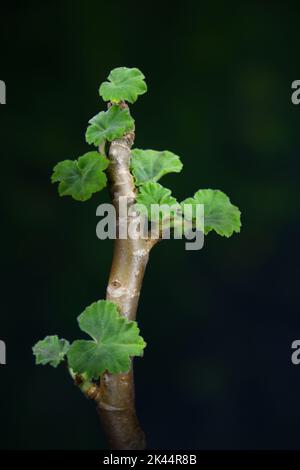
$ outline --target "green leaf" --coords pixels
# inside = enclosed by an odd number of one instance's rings
[[[149,150],[133,149],[131,153],[132,157],[131,160],[131,169],[135,179],[135,184],[138,186],[149,181],[157,181],[164,175],[172,172],[177,173],[181,171],[183,166],[178,156],[169,151],[161,151]]]
[[[133,103],[137,100],[138,96],[147,92],[147,86],[144,80],[144,76],[139,69],[133,68],[119,67],[111,71],[107,81],[101,84],[99,91],[100,96],[106,101],[118,102],[121,101],[128,101],[129,103]]]
[[[139,192],[137,195],[135,208],[142,214],[147,215],[149,220],[157,220],[153,211],[151,211],[151,206],[153,205],[166,206],[164,207],[159,208],[159,218],[162,219],[172,206],[171,216],[180,206],[175,198],[171,196],[171,191],[158,183],[150,181],[144,184],[139,187]]]
[[[105,140],[111,141],[115,139],[120,138],[126,133],[134,129],[134,119],[131,117],[128,109],[121,109],[115,105],[110,107],[107,111],[103,111],[92,118],[89,122],[90,124],[87,129],[86,134],[86,142],[98,146],[105,142]]]
[[[229,237],[235,232],[240,232],[241,223],[240,220],[240,212],[238,208],[231,203],[229,198],[226,194],[219,190],[206,189],[200,190],[195,193],[193,198],[188,198],[181,203],[183,212],[184,210],[184,205],[191,204],[193,216],[195,216],[196,204],[204,204],[204,233],[206,234],[213,230],[218,234],[222,236]]]
[[[101,190],[106,186],[107,180],[105,173],[102,171],[107,168],[109,161],[105,156],[101,155],[98,152],[94,151],[85,154],[77,160],[66,160],[58,163],[54,168],[52,176],[52,183],[59,182],[58,190],[60,196],[71,195],[75,200],[84,201],[90,198],[92,194]]]
[[[87,340],[77,340],[72,344],[68,353],[68,357],[69,365],[76,374],[86,373],[89,379],[96,379],[106,370],[112,373],[116,373],[127,372],[130,367],[130,357],[135,356],[141,356],[146,345],[143,339],[139,334],[139,329],[136,322],[129,321],[124,317],[119,314],[116,304],[109,301],[101,300],[88,306],[78,318],[80,329],[92,337],[93,341]]]
[[[44,340],[40,340],[32,349],[33,353],[36,357],[36,364],[40,364],[44,365],[49,364],[56,368],[63,360],[69,349],[70,345],[68,341],[64,339],[59,339],[57,335],[47,336]]]

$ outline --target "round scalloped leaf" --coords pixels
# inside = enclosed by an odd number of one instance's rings
[[[160,184],[159,183],[150,181],[144,184],[139,187],[139,192],[136,197],[136,202],[135,206],[138,211],[142,214],[147,215],[149,220],[156,220],[156,212],[151,210],[152,205],[159,205],[160,207],[158,212],[159,214],[159,218],[162,219],[169,211],[171,206],[172,208],[171,213],[176,211],[176,209],[180,206],[175,198],[171,195],[171,191]]]
[[[134,128],[134,120],[131,116],[128,109],[121,109],[116,105],[110,107],[107,111],[100,112],[89,121],[90,124],[87,129],[86,134],[86,139],[87,143],[98,146],[105,142],[106,140],[111,141],[115,139],[120,138],[126,133],[132,131]]]
[[[231,203],[229,198],[226,194],[219,190],[204,189],[196,192],[192,198],[188,198],[181,203],[183,212],[184,212],[184,205],[189,204],[192,206],[192,213],[195,214],[196,204],[204,204],[204,233],[206,234],[213,230],[218,234],[222,236],[229,237],[235,232],[240,232],[241,223],[240,218],[241,213],[238,208]]]
[[[57,335],[48,336],[36,343],[36,344],[32,349],[34,354],[36,358],[36,365],[40,364],[44,365],[49,364],[56,368],[64,359],[69,349],[70,345],[68,341],[64,339],[59,339]]]
[[[95,151],[84,154],[77,160],[66,160],[58,163],[54,168],[52,176],[52,183],[59,182],[58,190],[60,196],[70,195],[74,199],[80,201],[88,200],[92,195],[92,194],[101,190],[106,186],[107,178],[104,172],[110,161],[104,156]]]
[[[108,78],[109,81],[103,82],[100,87],[99,92],[100,96],[106,101],[118,102],[123,101],[128,101],[129,103],[133,103],[137,100],[138,96],[147,92],[147,86],[144,80],[144,76],[140,70],[136,68],[119,67],[111,71]]]
[[[157,181],[164,175],[171,173],[179,173],[182,169],[183,166],[178,156],[169,151],[159,151],[151,150],[133,149],[131,153],[131,169],[135,179],[135,183],[137,186],[150,181]]]
[[[68,359],[69,365],[74,372],[80,374],[85,373],[89,379],[97,379],[101,374],[107,370],[111,373],[116,373],[127,372],[130,367],[130,358],[134,356],[141,356],[146,345],[143,339],[139,334],[139,329],[136,322],[128,321],[125,317],[121,316],[116,305],[109,301],[101,300],[88,306],[78,318],[80,329],[92,337],[93,341],[87,340],[80,340],[74,341],[69,350],[68,355]]]

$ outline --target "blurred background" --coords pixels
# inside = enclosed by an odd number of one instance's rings
[[[291,364],[291,342],[300,338],[298,241],[300,232],[299,195],[300,106],[291,104],[291,83],[300,77],[300,63],[297,52],[300,7],[294,2],[179,2],[108,2],[98,1],[7,2],[1,6],[1,56],[0,79],[7,83],[7,104],[0,107],[0,124],[2,231],[2,281],[0,337],[7,345],[7,366],[0,366],[0,449],[94,449],[106,447],[93,403],[85,400],[62,366],[56,370],[49,367],[35,367],[31,346],[49,333],[73,340],[79,337],[76,318],[88,304],[104,297],[112,253],[112,242],[96,239],[96,207],[110,197],[103,191],[84,204],[68,198],[60,198],[49,178],[56,161],[76,158],[89,149],[83,138],[88,120],[105,107],[98,95],[98,86],[116,66],[139,67],[145,75],[149,90],[132,108],[137,130],[136,147],[169,150],[181,156],[184,166],[183,173],[165,176],[162,182],[179,200],[191,195],[199,188],[219,188],[242,210],[242,233],[227,239],[209,233],[202,251],[185,251],[183,240],[164,241],[154,248],[148,265],[137,318],[148,345],[144,358],[135,360],[137,406],[140,420],[147,433],[149,449],[299,449],[300,395],[300,368]]]

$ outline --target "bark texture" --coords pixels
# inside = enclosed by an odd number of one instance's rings
[[[136,414],[135,405],[133,369],[131,365],[131,369],[128,373],[114,374],[105,373],[101,378],[99,391],[93,397],[96,401],[99,414],[110,449],[131,450],[144,449],[146,445],[144,433],[140,426]],[[113,257],[107,290],[107,299],[117,304],[120,313],[130,320],[135,320],[137,307],[143,278],[149,255],[150,250],[157,240],[151,239],[133,238],[119,239],[119,228],[117,224],[117,237],[115,241]],[[108,170],[109,186],[112,199],[118,216],[119,210],[119,202],[121,198],[125,201],[128,208],[135,202],[135,188],[133,178],[129,170],[131,148],[134,138],[134,133],[129,133],[121,139],[116,140],[111,143],[109,151],[110,164]],[[127,223],[133,227],[137,221],[137,215],[133,213],[127,217]]]

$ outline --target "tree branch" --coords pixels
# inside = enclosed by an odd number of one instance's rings
[[[111,449],[142,449],[146,446],[144,433],[140,426],[136,415],[135,406],[133,370],[132,365],[129,373],[115,374],[106,373],[101,377],[99,390],[93,397],[96,401],[99,414],[109,445]],[[118,235],[115,241],[111,270],[107,290],[107,299],[117,304],[120,313],[130,320],[135,320],[137,307],[143,278],[149,255],[150,250],[157,240],[153,239],[132,238],[120,239]],[[110,146],[109,153],[110,164],[108,170],[110,193],[118,216],[120,197],[125,198],[128,209],[135,201],[135,188],[133,178],[129,170],[130,164],[130,151],[134,138],[133,131],[120,139],[113,141]],[[127,223],[134,224],[138,215],[134,214],[127,216]]]

